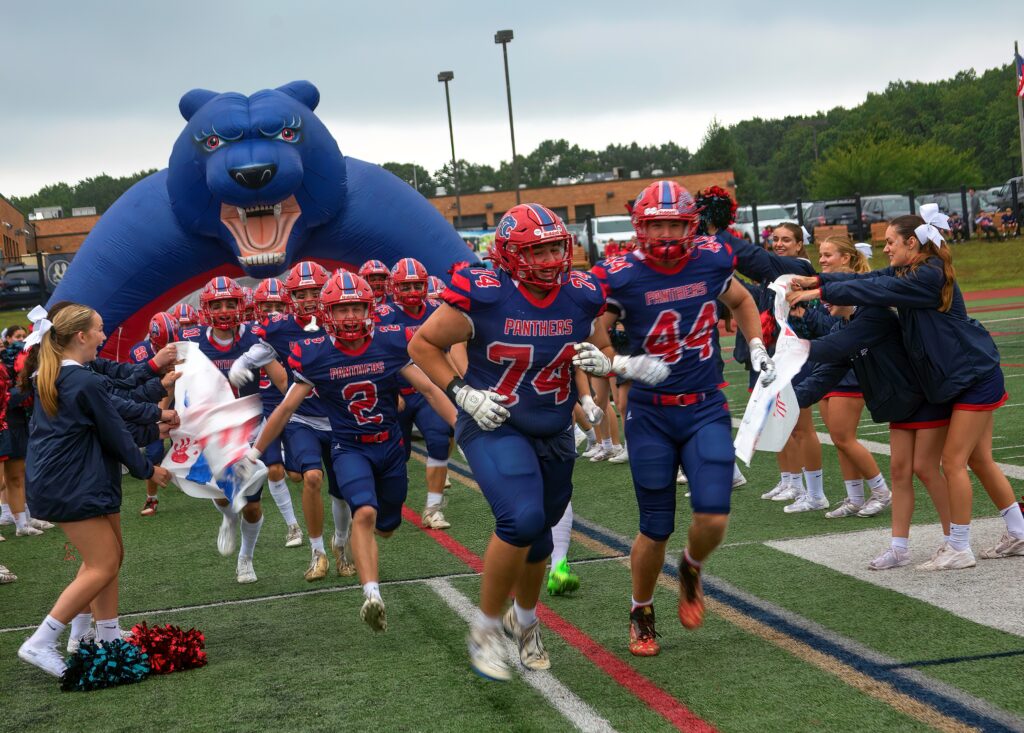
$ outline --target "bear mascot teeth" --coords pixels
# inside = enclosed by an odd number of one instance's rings
[[[217,275],[246,276],[260,279],[279,275],[300,260],[315,260],[331,270],[343,266],[354,270],[367,259],[379,259],[390,265],[408,255],[421,261],[430,273],[444,277],[454,262],[477,259],[445,218],[409,185],[378,166],[343,155],[332,135],[314,112],[320,99],[317,87],[306,81],[297,82],[247,95],[195,89],[182,96],[178,107],[187,124],[173,146],[168,167],[138,182],[116,201],[92,229],[51,298],[51,302],[69,300],[89,305],[101,312],[109,338],[103,353],[116,359],[144,335],[151,316],[172,306]]]

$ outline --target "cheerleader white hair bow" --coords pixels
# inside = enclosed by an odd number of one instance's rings
[[[939,211],[938,205],[934,203],[921,205],[919,214],[923,218],[925,223],[915,228],[915,235],[922,244],[930,241],[937,247],[943,246],[944,239],[939,229],[949,230],[949,224],[948,217]]]
[[[26,349],[30,348],[40,343],[44,334],[52,328],[52,322],[47,318],[48,314],[43,306],[37,305],[28,313],[28,318],[33,325],[32,333],[26,338],[24,344]]]
[[[871,244],[863,242],[859,242],[854,245],[857,250],[867,259],[871,259],[873,255],[873,249]]]
[[[801,229],[803,237],[803,242],[808,245],[811,241],[811,236],[807,229],[802,224]]]

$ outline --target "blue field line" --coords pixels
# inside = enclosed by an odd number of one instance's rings
[[[703,587],[708,596],[833,658],[871,678],[889,685],[897,691],[931,706],[942,713],[967,725],[993,733],[1024,732],[1024,720],[960,689],[932,679],[913,669],[907,669],[908,664],[885,656],[851,640],[847,640],[817,624],[745,592],[720,579],[704,574]],[[576,514],[573,529],[626,556],[630,553],[631,542],[627,539]],[[449,469],[472,480],[471,470],[456,461],[449,461]],[[667,562],[662,571],[671,578],[678,579],[678,569]],[[426,451],[416,444],[412,449],[426,456]]]

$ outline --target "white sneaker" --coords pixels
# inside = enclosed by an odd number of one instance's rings
[[[378,596],[372,596],[365,599],[360,611],[360,618],[373,630],[379,632],[385,632],[387,629],[386,610],[382,599]]]
[[[771,500],[780,502],[785,501],[793,501],[799,498],[805,493],[804,489],[801,486],[790,484],[771,497]]]
[[[502,621],[503,630],[507,636],[517,643],[522,664],[527,668],[533,670],[546,670],[551,668],[550,659],[541,641],[539,620],[527,627],[520,626],[513,606],[508,609]]]
[[[426,507],[423,511],[421,518],[424,527],[431,529],[446,529],[451,526],[444,516],[440,504],[432,507]]]
[[[916,566],[916,570],[934,570],[934,564],[937,559],[945,550],[947,543],[943,540],[937,548],[933,552],[928,560]]]
[[[218,532],[217,543],[218,550],[221,555],[227,557],[233,554],[237,547],[237,540],[239,529],[240,515],[235,515],[234,521],[224,516]]]
[[[16,529],[16,536],[20,537],[25,536],[37,536],[43,534],[42,530],[34,527],[30,523],[26,523],[24,527]]]
[[[95,629],[90,623],[90,626],[86,633],[80,638],[69,637],[66,648],[68,654],[76,654],[83,642],[96,642],[96,634]]]
[[[843,499],[841,503],[834,509],[825,514],[825,518],[842,518],[856,515],[860,512],[864,505],[855,503],[848,497]]]
[[[829,505],[827,498],[823,496],[819,498],[810,497],[810,494],[804,494],[791,504],[787,505],[782,509],[787,513],[797,513],[827,509]]]
[[[587,450],[582,453],[580,457],[590,459],[590,458],[603,450],[602,444],[598,441],[591,445]]]
[[[870,562],[868,567],[872,570],[886,570],[905,566],[910,563],[910,555],[909,550],[890,546],[885,551]]]
[[[747,484],[747,480],[743,474],[739,471],[738,467],[734,467],[734,472],[732,482],[732,488],[735,489]]]
[[[498,628],[482,629],[473,624],[467,639],[468,648],[471,666],[476,673],[485,678],[498,681],[506,681],[511,678],[512,673],[506,660],[505,646],[501,636],[501,632]]]
[[[760,499],[774,499],[774,497],[790,486],[780,480],[773,488],[761,495]]]
[[[879,493],[872,493],[872,495],[859,511],[857,516],[864,517],[870,517],[875,516],[891,505],[891,492],[887,491],[883,494]]]
[[[629,461],[628,448],[624,445],[616,450],[613,446],[613,454],[609,459],[609,463],[618,464],[626,463]]]
[[[916,567],[920,570],[932,571],[965,569],[976,566],[976,559],[970,547],[962,551],[957,551],[948,544],[944,544],[931,560]]]
[[[614,455],[616,455],[614,447],[610,448],[604,448],[601,444],[597,444],[597,451],[588,457],[590,462],[599,462],[607,460]]]
[[[15,519],[13,513],[0,513],[0,526],[5,525],[15,525]]]
[[[28,519],[28,524],[35,528],[39,530],[46,530],[53,529],[56,525],[48,521],[34,518]]]
[[[680,485],[688,483],[688,479],[684,472],[682,468],[680,468],[677,475],[676,480],[677,485]]]
[[[58,651],[55,644],[42,647],[36,647],[30,644],[30,640],[26,640],[19,649],[18,657],[28,663],[59,679],[67,669],[64,660]]]
[[[993,547],[982,550],[980,554],[983,559],[994,559],[1024,555],[1024,539],[1019,539],[1014,537],[1007,531],[1002,536],[999,542]]]
[[[239,555],[236,566],[236,579],[238,583],[242,584],[257,583],[257,577],[254,570],[252,557]]]
[[[15,582],[17,578],[16,574],[12,572],[4,565],[0,564],[0,584],[5,584]]]
[[[293,524],[288,526],[286,536],[285,547],[296,547],[301,546],[303,538],[302,530],[298,524]]]

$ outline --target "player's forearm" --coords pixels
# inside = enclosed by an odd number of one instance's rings
[[[749,296],[736,302],[726,304],[732,311],[733,317],[743,337],[749,342],[752,338],[763,339],[760,316],[754,301]]]
[[[291,417],[294,413],[302,399],[292,400],[287,397],[278,406],[267,420],[254,446],[261,454],[266,451],[270,444],[279,437]]]
[[[459,376],[444,350],[436,346],[423,338],[417,333],[410,342],[408,346],[408,353],[418,368],[438,387],[443,391],[452,380]]]
[[[422,392],[428,403],[437,413],[450,427],[454,427],[457,415],[454,404],[449,400],[443,391],[432,385],[432,389]]]

